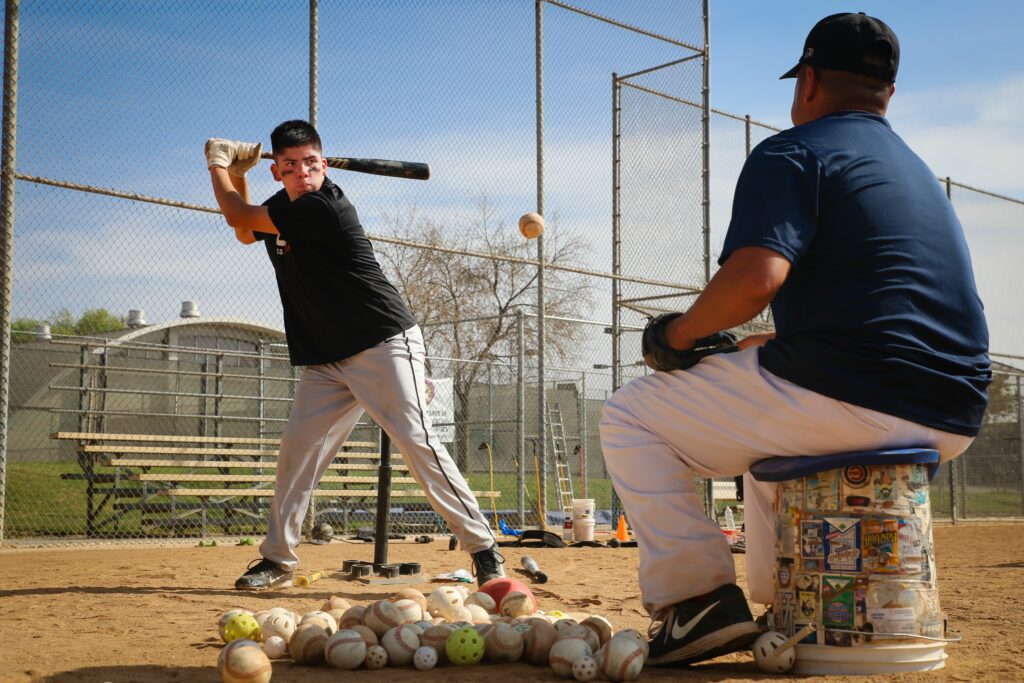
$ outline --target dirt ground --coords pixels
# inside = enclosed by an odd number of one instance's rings
[[[0,611],[0,681],[108,681],[112,682],[219,681],[215,663],[221,646],[216,629],[217,617],[228,608],[241,607],[256,611],[280,605],[301,613],[317,609],[331,594],[366,602],[389,596],[390,590],[328,577],[307,588],[290,588],[262,593],[234,592],[232,582],[257,554],[254,547],[221,545],[210,549],[187,546],[29,549],[0,549]],[[1020,680],[1024,647],[1021,615],[1024,611],[1024,524],[937,526],[935,533],[941,597],[952,631],[963,636],[963,642],[948,647],[947,669],[937,673],[900,676],[900,680]],[[649,618],[642,612],[636,579],[637,549],[607,548],[529,549],[505,548],[508,568],[518,568],[522,554],[531,554],[551,577],[549,583],[533,587],[542,609],[605,615],[617,628],[636,628],[646,633]],[[426,673],[410,668],[347,672],[278,660],[274,664],[274,681],[329,681],[343,677],[369,681],[558,681],[551,669],[522,664],[440,668]],[[682,671],[645,668],[640,680],[781,680],[786,677],[759,674],[748,652]],[[389,561],[419,561],[428,575],[469,566],[467,554],[448,551],[446,538],[429,544],[391,543]],[[344,559],[372,560],[373,544],[336,542],[325,546],[304,545],[299,551],[306,569],[338,568]],[[744,556],[734,555],[743,586]],[[423,584],[416,587],[428,592],[438,584]]]

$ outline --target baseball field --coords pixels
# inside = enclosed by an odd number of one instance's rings
[[[0,681],[109,681],[114,682],[219,681],[215,664],[222,645],[215,625],[221,612],[238,607],[256,611],[279,605],[300,613],[316,610],[333,594],[360,604],[390,596],[387,587],[368,586],[329,576],[305,588],[290,588],[260,593],[241,593],[232,589],[233,581],[256,554],[255,547],[220,543],[216,548],[179,545],[11,549],[0,550],[0,604],[4,614],[0,652]],[[1018,680],[1024,651],[1019,617],[1024,607],[1024,524],[965,524],[934,529],[941,596],[952,634],[963,636],[962,642],[949,646],[946,669],[936,673],[871,678],[875,680]],[[532,586],[542,609],[606,616],[617,628],[647,629],[648,619],[642,609],[636,579],[637,549],[605,548],[528,549],[504,548],[509,573],[529,581],[518,573],[521,556],[531,554],[551,579],[546,584]],[[309,668],[284,659],[273,662],[273,681],[333,681],[343,677],[366,681],[559,681],[552,670],[523,664],[446,666],[423,673],[411,667],[344,672],[324,666]],[[731,656],[683,671],[645,668],[639,680],[787,680],[758,672],[749,654]],[[449,550],[445,538],[427,544],[391,543],[389,561],[420,562],[428,575],[468,566],[466,554]],[[299,549],[305,569],[338,569],[343,559],[372,559],[373,545],[336,541],[324,546],[304,545]],[[735,555],[742,585],[745,556]],[[437,583],[415,586],[428,593]]]

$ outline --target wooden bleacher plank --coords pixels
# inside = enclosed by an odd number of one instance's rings
[[[87,453],[138,454],[142,455],[149,454],[219,456],[248,457],[277,457],[280,451],[268,449],[233,449],[211,448],[189,448],[142,446],[108,446],[96,444],[81,446],[80,452]],[[379,452],[373,451],[339,451],[336,457],[348,457],[358,459],[364,459],[379,458]]]
[[[277,460],[267,461],[226,460],[225,461],[211,460],[202,461],[192,460],[118,458],[108,458],[102,460],[102,464],[109,467],[163,467],[231,469],[235,468],[256,469],[277,469]],[[329,469],[346,470],[364,470],[377,471],[379,466],[375,464],[365,463],[333,463]],[[392,469],[398,471],[408,471],[408,467],[404,465],[393,465]]]
[[[197,474],[191,473],[173,474],[151,473],[131,473],[128,478],[135,481],[184,482],[275,482],[275,475],[237,474]],[[328,475],[321,478],[320,483],[359,483],[371,485],[375,485],[378,480],[376,476],[370,477]],[[392,479],[392,483],[403,484],[416,484],[415,479],[410,477],[397,477]]]
[[[170,435],[136,434],[111,434],[91,432],[61,432],[51,433],[51,438],[58,440],[97,441],[154,442],[177,443],[199,443],[253,445],[280,445],[280,439],[221,436],[223,437]],[[378,448],[378,443],[371,441],[349,441],[342,447],[371,448]]]
[[[171,488],[160,492],[159,495],[204,497],[215,496],[222,496],[233,497],[240,496],[259,497],[274,496],[273,488],[256,489]],[[378,490],[374,489],[357,490],[353,489],[317,489],[313,491],[313,496],[342,498],[357,497],[377,497]],[[403,490],[392,490],[390,494],[392,499],[399,498],[426,498],[425,492],[417,489],[407,489]],[[478,498],[497,498],[501,496],[501,491],[472,491],[473,495]]]

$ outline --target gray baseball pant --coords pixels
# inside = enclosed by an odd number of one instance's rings
[[[439,513],[467,551],[473,553],[490,547],[495,541],[468,484],[433,431],[424,404],[425,351],[420,327],[416,326],[354,356],[338,362],[307,367],[300,379],[280,447],[275,490],[267,536],[259,548],[263,557],[291,570],[299,563],[295,549],[301,538],[301,528],[312,493],[365,410],[386,431],[399,449],[412,477],[420,484],[434,510]]]

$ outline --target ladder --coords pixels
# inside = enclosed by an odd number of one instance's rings
[[[553,462],[556,482],[558,487],[558,495],[561,509],[565,515],[565,521],[571,520],[573,515],[573,495],[572,482],[567,459],[567,452],[564,429],[560,407],[559,403],[552,403],[549,409],[549,421],[554,458]]]

